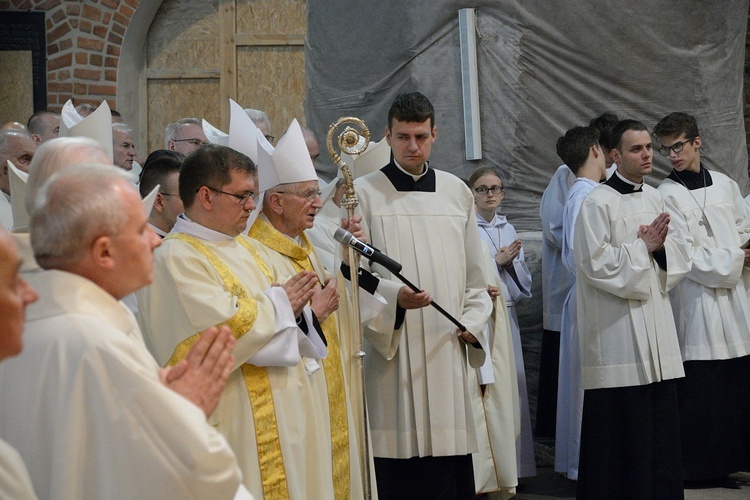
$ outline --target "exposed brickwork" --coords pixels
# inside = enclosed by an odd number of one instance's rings
[[[141,0],[98,0],[74,1],[48,0],[0,0],[0,11],[41,11],[46,13],[47,38],[48,108],[59,110],[68,99],[73,98],[76,104],[87,102],[96,104],[106,99],[111,107],[115,105],[117,69],[122,41],[131,18]]]

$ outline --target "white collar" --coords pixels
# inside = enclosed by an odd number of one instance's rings
[[[170,234],[179,232],[194,236],[204,240],[218,242],[227,241],[231,241],[235,239],[235,237],[214,230],[204,226],[189,219],[185,214],[178,215],[178,217],[174,226],[170,232]]]
[[[426,161],[424,165],[424,170],[421,174],[415,175],[408,172],[394,159],[394,163],[398,169],[402,171],[403,173],[412,177],[415,182],[417,181],[427,173],[429,169],[429,165]]]

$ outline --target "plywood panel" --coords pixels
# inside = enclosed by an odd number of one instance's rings
[[[306,2],[302,0],[236,0],[236,15],[237,33],[268,34],[284,33],[289,34],[306,34]]]
[[[305,70],[305,59],[303,47],[262,47],[239,47],[237,53],[238,79],[238,101],[243,107],[260,109],[268,113],[272,123],[274,136],[278,137],[285,131],[292,119],[297,118],[304,126]]]
[[[148,101],[148,152],[164,148],[164,135],[165,127],[179,118],[188,117],[204,118],[215,125],[219,122],[221,98],[219,92],[219,79],[181,79],[165,80],[150,80],[147,85]],[[146,153],[143,148],[138,147],[139,152]]]
[[[17,121],[24,124],[34,111],[33,102],[33,82],[32,51],[0,51],[0,92],[0,125],[9,121]]]
[[[158,69],[177,69],[182,68],[201,69],[216,69],[219,65],[219,23],[218,14],[219,0],[194,1],[178,0],[165,0],[159,9],[149,30],[147,48],[147,63],[149,68]]]

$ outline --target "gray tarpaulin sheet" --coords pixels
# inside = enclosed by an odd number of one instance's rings
[[[568,128],[583,124],[607,110],[621,117],[641,120],[651,129],[660,118],[675,110],[696,115],[703,139],[702,157],[709,168],[726,173],[738,182],[743,194],[748,192],[747,155],[743,113],[743,73],[749,0],[629,1],[625,2],[582,0],[555,2],[550,0],[457,2],[437,0],[382,0],[322,1],[308,1],[308,38],[306,47],[307,123],[322,140],[330,124],[342,116],[359,116],[369,125],[374,141],[383,138],[388,105],[400,92],[417,90],[428,96],[436,108],[437,137],[430,164],[466,179],[473,169],[486,165],[498,168],[505,177],[506,195],[503,210],[519,230],[540,230],[538,204],[549,179],[560,162],[555,152],[555,140]],[[459,8],[477,9],[477,48],[483,160],[465,160],[458,18]],[[659,155],[650,183],[655,186],[669,171],[668,163]],[[335,169],[331,162],[319,165],[325,179],[334,176]],[[321,158],[328,156],[322,143]]]

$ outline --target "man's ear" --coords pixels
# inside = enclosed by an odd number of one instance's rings
[[[175,143],[174,141],[170,139],[167,143],[167,149],[171,151],[174,151],[175,149]]]
[[[212,211],[214,207],[213,206],[213,202],[211,198],[211,190],[206,186],[202,186],[196,194],[196,202],[200,203],[206,211]]]
[[[620,158],[619,151],[616,149],[618,148],[614,148],[610,150],[610,157],[613,162],[618,164],[619,166],[620,164]]]
[[[696,136],[693,142],[693,145],[698,149],[700,148],[702,144],[702,140],[700,136]]]
[[[276,214],[279,215],[283,213],[283,209],[282,196],[280,193],[272,192],[266,195],[266,199],[268,207]]]
[[[158,192],[154,201],[153,207],[157,212],[162,213],[164,209],[165,198],[166,198],[162,193]]]
[[[390,146],[391,144],[391,131],[390,126],[387,126],[385,130],[385,137],[388,145]]]
[[[37,145],[41,145],[42,143],[42,137],[38,134],[32,134],[31,137],[32,139]]]
[[[112,252],[112,236],[100,236],[94,240],[89,249],[91,259],[100,268],[108,270],[113,268],[115,264]]]

